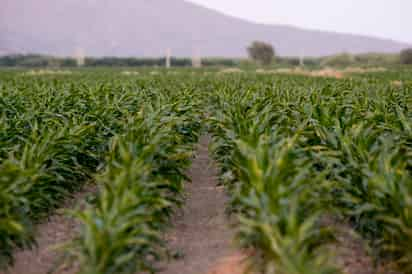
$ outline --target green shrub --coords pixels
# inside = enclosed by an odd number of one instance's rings
[[[412,48],[408,48],[410,49],[405,49],[401,51],[400,56],[400,60],[401,64],[412,64]]]
[[[321,63],[322,66],[341,67],[345,67],[355,64],[353,55],[346,53],[342,53],[344,54],[340,54],[331,56],[325,58]]]

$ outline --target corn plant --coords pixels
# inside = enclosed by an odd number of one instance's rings
[[[333,238],[329,230],[319,227],[319,204],[314,202],[317,190],[322,183],[322,176],[316,176],[304,149],[299,149],[300,134],[288,137],[289,131],[285,125],[279,130],[277,126],[285,122],[281,116],[274,113],[270,102],[251,97],[247,94],[236,99],[227,94],[216,100],[217,104],[226,105],[224,110],[217,108],[215,116],[210,119],[214,142],[212,149],[214,156],[220,163],[224,179],[232,193],[232,205],[239,214],[239,229],[238,238],[242,246],[247,247],[253,246],[258,249],[260,255],[256,258],[255,265],[266,273],[315,273],[338,273],[337,269],[331,265],[326,252],[317,254],[321,249],[322,244]],[[233,100],[232,104],[224,104]]]
[[[184,174],[184,170],[190,162],[192,147],[191,142],[197,141],[198,122],[193,120],[192,110],[184,109],[178,100],[173,104],[160,103],[146,104],[138,113],[127,120],[124,133],[113,137],[107,159],[107,166],[104,173],[95,178],[100,186],[96,204],[83,211],[78,211],[75,215],[82,223],[83,228],[80,237],[72,244],[68,246],[69,260],[80,262],[80,273],[121,273],[154,272],[156,261],[165,256],[165,249],[162,242],[162,231],[167,223],[174,207],[181,205],[181,194],[183,190],[183,181],[188,179]]]

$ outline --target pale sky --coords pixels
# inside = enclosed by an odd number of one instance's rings
[[[412,43],[412,0],[187,0],[195,3],[214,9],[233,16],[243,18],[254,22],[292,25],[307,28],[359,34],[371,35],[384,38],[388,38],[404,42]]]

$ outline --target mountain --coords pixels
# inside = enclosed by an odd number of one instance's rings
[[[364,36],[302,29],[295,27],[280,25],[269,25],[259,24],[228,16],[216,11],[193,4],[183,0],[14,0],[2,0],[0,12],[0,54],[25,52],[69,56],[80,50],[90,56],[163,56],[169,47],[173,56],[190,56],[194,54],[202,56],[240,57],[246,55],[246,47],[254,40],[263,40],[273,44],[278,54],[286,56],[297,56],[303,53],[308,56],[330,55],[341,52],[359,53],[370,52],[396,52],[410,45],[390,40]]]

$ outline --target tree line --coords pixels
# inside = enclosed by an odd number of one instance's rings
[[[320,65],[341,66],[349,66],[354,64],[375,65],[380,65],[393,64],[397,63],[406,65],[408,64],[412,64],[412,48],[408,48],[401,51],[399,55],[389,54],[384,54],[374,53],[354,55],[346,53],[325,57],[320,59]],[[247,49],[248,54],[250,59],[261,65],[270,65],[277,60],[275,48],[271,44],[261,41],[254,41]],[[298,61],[299,65],[303,60]]]
[[[359,66],[387,66],[403,64],[412,64],[412,49],[406,49],[397,54],[370,53],[353,55],[346,53],[323,57],[305,57],[305,58],[277,56],[275,48],[271,44],[260,41],[254,41],[247,49],[249,59],[233,58],[202,58],[201,63],[203,67],[220,67],[259,66],[265,66],[274,65],[282,67],[291,67],[298,66],[303,64],[308,67],[322,67],[327,66],[336,67]],[[0,56],[0,67],[27,67],[31,68],[42,67],[57,67],[68,68],[77,66],[76,58],[72,57],[57,57],[45,55],[31,54],[25,55],[17,54],[13,55]],[[83,61],[83,65],[87,67],[164,67],[166,62],[166,57],[154,58],[124,57],[86,57]],[[170,61],[172,67],[192,67],[192,58],[180,58],[172,57]]]

